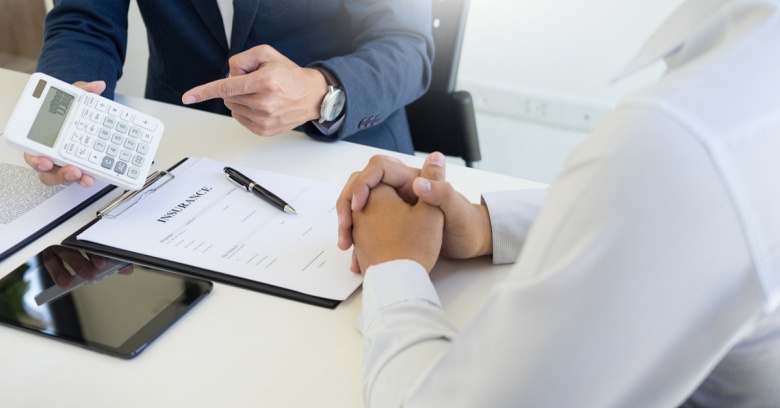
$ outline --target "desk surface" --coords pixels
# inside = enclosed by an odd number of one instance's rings
[[[333,311],[222,284],[215,284],[214,292],[133,360],[123,360],[0,326],[0,397],[4,406],[111,407],[187,406],[334,407],[362,407],[361,386],[361,336],[353,324],[360,313],[360,289]],[[137,98],[118,96],[118,101],[161,118],[167,127],[156,157],[156,169],[164,169],[186,156],[201,157],[327,181],[342,185],[353,171],[361,169],[372,155],[380,153],[394,156],[411,165],[420,166],[423,159],[345,142],[321,143],[296,132],[274,137],[257,137],[231,118]],[[431,274],[447,311],[459,326],[468,321],[495,282],[504,276],[507,268],[491,265],[488,258],[460,262],[441,260]],[[482,191],[530,187],[539,184],[451,164],[447,175],[455,187],[475,203]],[[1,277],[47,246],[59,242],[92,219],[96,210],[120,193],[113,192],[41,238],[0,263]],[[4,128],[29,75],[0,68],[0,129]]]

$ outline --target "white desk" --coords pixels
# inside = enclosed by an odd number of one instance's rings
[[[362,407],[361,386],[361,337],[353,325],[361,309],[359,290],[333,311],[222,284],[215,284],[214,292],[133,360],[123,360],[0,326],[0,400],[5,407],[167,407],[200,406],[240,407]],[[156,158],[156,167],[163,170],[185,156],[203,157],[343,184],[352,172],[362,168],[373,154],[381,153],[393,155],[412,165],[421,166],[422,159],[344,142],[322,144],[296,132],[274,137],[258,137],[231,118],[137,98],[119,97],[123,103],[161,118],[167,127]],[[447,311],[462,325],[472,316],[494,282],[502,278],[507,268],[492,266],[487,258],[461,262],[441,261],[432,274]],[[539,184],[451,164],[447,172],[455,187],[476,203],[481,191],[529,187]],[[0,263],[1,277],[50,244],[56,244],[93,218],[96,210],[120,193],[116,190],[59,227]],[[29,75],[0,69],[0,129],[4,128]]]

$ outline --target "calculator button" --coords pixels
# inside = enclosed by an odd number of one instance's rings
[[[152,143],[153,137],[149,132],[143,132],[143,135],[141,136],[141,140],[146,143]]]
[[[132,156],[132,154],[130,151],[126,150],[122,150],[119,156],[119,160],[123,161],[124,162],[129,162]]]
[[[89,157],[89,161],[92,163],[96,164],[100,164],[102,160],[102,155],[96,152],[92,152],[92,153]]]
[[[118,161],[120,162],[117,162],[114,168],[114,171],[120,174],[125,174],[125,173],[127,169],[127,163],[122,161]]]
[[[107,140],[111,137],[111,133],[110,129],[106,128],[101,128],[99,132],[98,133],[98,137],[100,137],[102,139]]]
[[[102,124],[101,122],[103,121],[104,115],[102,112],[97,111],[93,111],[90,118],[93,122],[100,124]]]
[[[144,164],[144,157],[140,155],[136,155],[133,157],[132,164],[140,167],[141,166]]]
[[[117,116],[117,117],[121,115],[122,111],[117,105],[110,105],[108,109],[108,112],[110,115]]]
[[[123,143],[124,137],[124,136],[118,133],[113,133],[112,137],[111,138],[111,142],[115,144],[120,145]]]
[[[77,120],[76,124],[76,128],[79,130],[84,131],[86,128],[88,124],[88,122],[81,120]]]
[[[100,111],[103,112],[107,112],[108,110],[109,105],[106,101],[102,100],[99,100],[96,104],[95,108]]]
[[[89,93],[84,95],[84,102],[86,106],[91,107],[95,107],[97,99],[96,95],[90,94]]]
[[[117,122],[116,118],[109,116],[105,116],[103,121],[103,125],[109,128],[113,128],[115,127]]]
[[[108,169],[112,169],[115,159],[111,157],[107,156],[106,156],[104,157],[103,158],[101,164],[102,167]]]
[[[93,137],[90,135],[86,134],[82,134],[80,142],[81,145],[86,146],[91,146],[93,142]]]
[[[138,114],[133,121],[133,123],[151,131],[155,131],[157,126],[157,122],[143,115]]]
[[[126,138],[128,139],[125,139],[123,146],[124,147],[130,150],[134,150],[136,149],[137,141],[131,138]]]
[[[137,167],[131,166],[128,171],[127,174],[127,176],[133,179],[138,179],[141,173],[140,169]]]
[[[90,109],[86,108],[81,111],[81,117],[85,119],[89,119],[92,115],[93,111]]]
[[[134,115],[129,110],[125,110],[121,115],[121,119],[128,122],[132,122],[134,117]]]
[[[87,159],[90,152],[90,149],[89,149],[85,147],[77,147],[76,149],[75,156],[81,159]]]
[[[67,143],[63,145],[63,152],[69,155],[73,155],[75,154],[76,146],[78,146],[74,143]]]
[[[93,147],[96,151],[100,152],[104,152],[106,149],[107,145],[105,141],[99,139],[97,140],[96,140],[94,145]]]
[[[140,137],[142,132],[141,129],[140,129],[136,127],[131,127],[129,130],[128,135],[136,139]]]
[[[127,133],[127,132],[129,128],[129,123],[122,121],[120,121],[117,125],[115,129],[117,131],[124,134]]]
[[[113,145],[109,145],[106,150],[106,154],[112,157],[115,157],[120,154],[119,153],[120,148],[118,146],[111,144]]]
[[[147,154],[149,149],[149,145],[145,143],[138,143],[138,146],[136,150],[139,153],[143,155],[145,155]]]
[[[93,135],[93,136],[98,134],[100,128],[98,125],[94,124],[91,124],[87,126],[86,131],[88,134]]]

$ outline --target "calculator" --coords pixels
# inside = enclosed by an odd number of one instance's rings
[[[45,156],[59,166],[72,165],[79,167],[84,174],[129,190],[141,190],[150,170],[164,129],[163,123],[156,118],[42,73],[33,73],[30,78],[15,108],[4,132],[7,143],[16,148],[38,156]]]

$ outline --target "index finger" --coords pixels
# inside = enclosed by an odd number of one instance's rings
[[[406,166],[400,160],[387,156],[377,155],[372,157],[363,171],[352,174],[337,200],[336,207],[338,219],[338,247],[345,251],[352,245],[351,231],[352,227],[352,211],[358,211],[365,206],[371,189],[382,183],[392,186],[403,199],[408,202],[416,201],[412,185],[415,178],[420,174],[420,170]]]
[[[247,88],[252,80],[249,76],[243,75],[241,76],[233,76],[226,78],[213,81],[193,88],[186,92],[182,97],[182,103],[186,105],[205,101],[216,98],[228,98],[234,96],[248,94]]]
[[[398,159],[387,156],[377,155],[372,157],[364,170],[357,174],[351,182],[351,211],[359,211],[365,206],[370,190],[381,183],[389,185],[397,190],[399,195],[406,201],[412,204],[417,200],[412,189],[412,183],[414,179],[420,175],[420,169],[410,167],[404,164]]]

